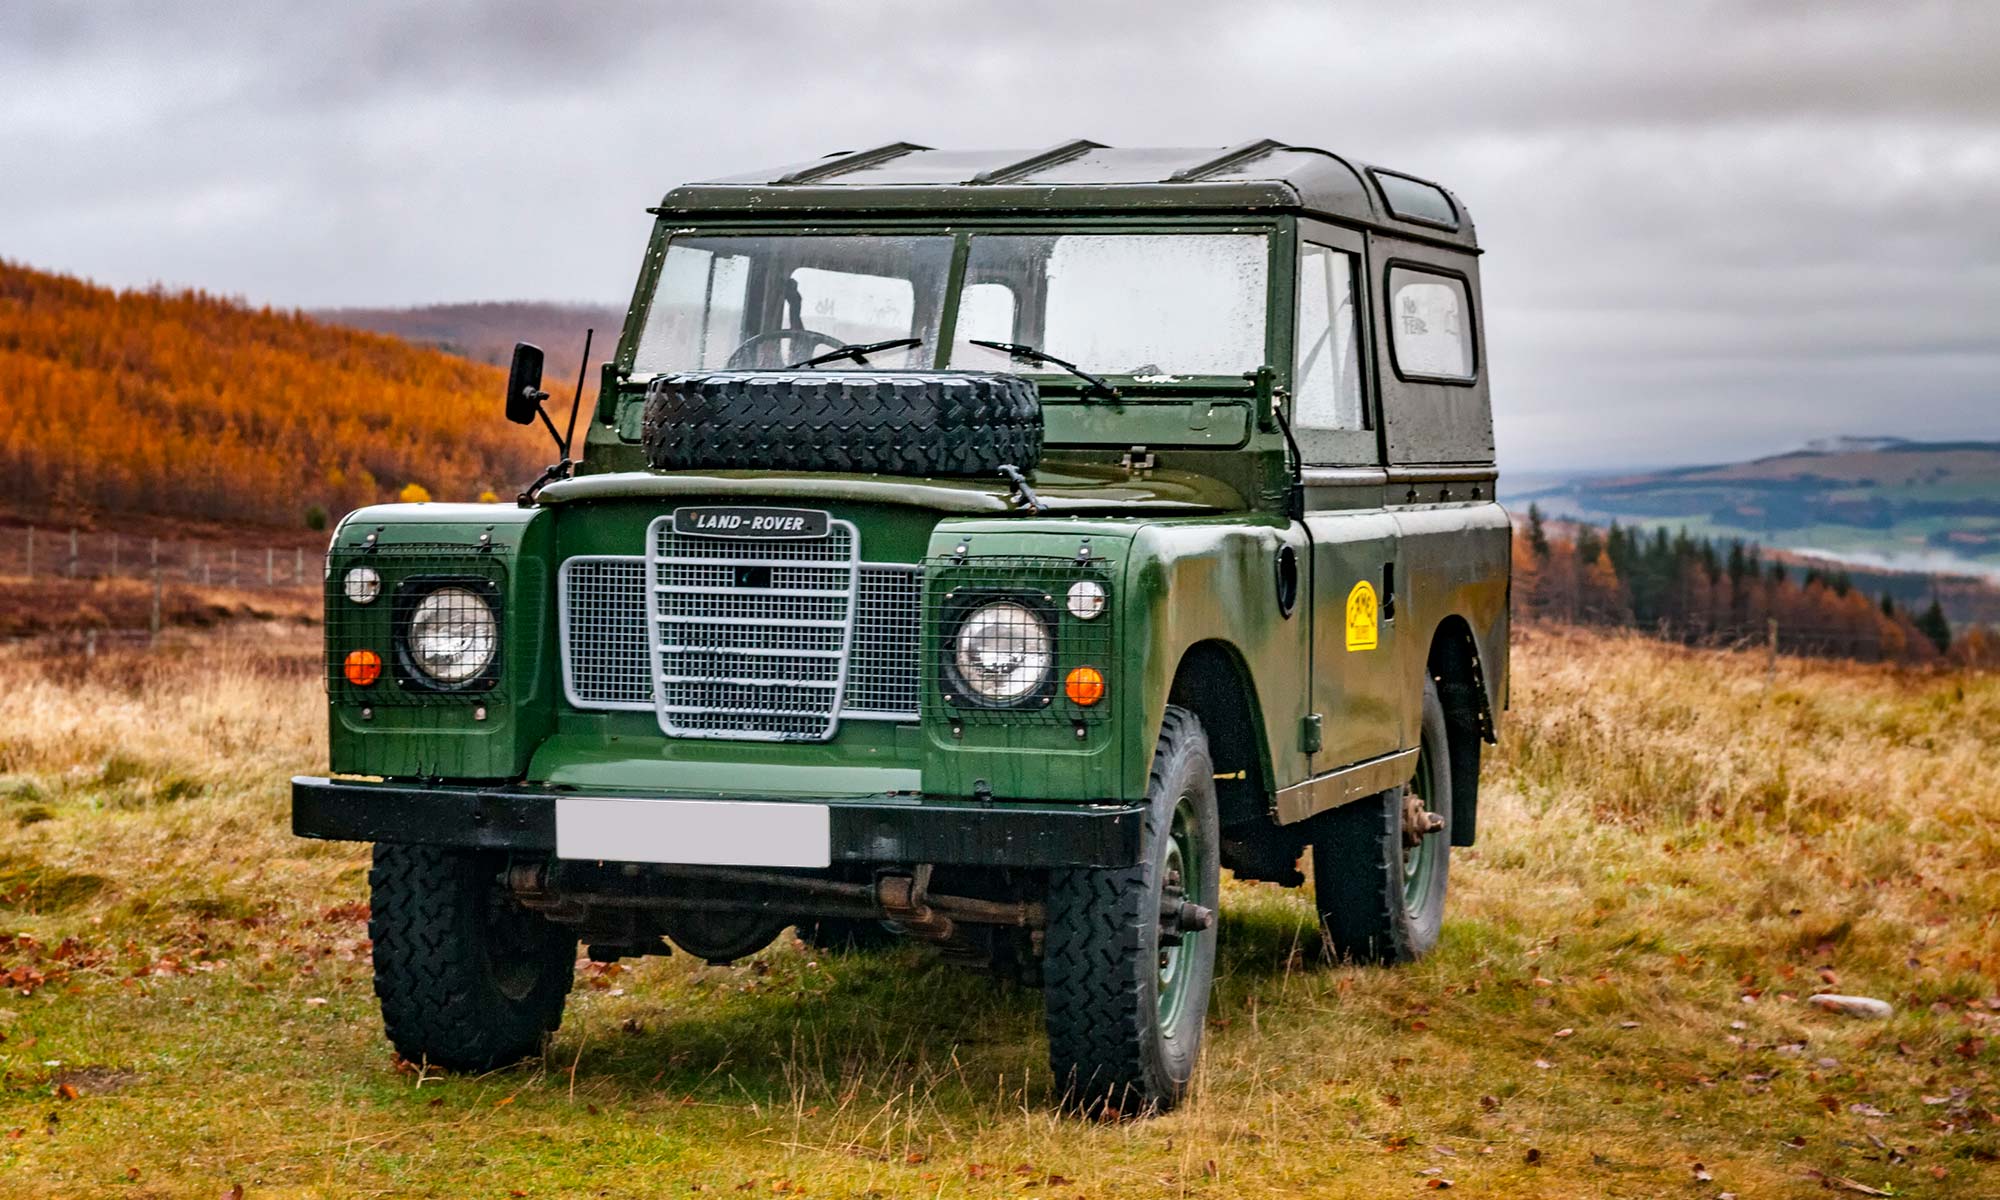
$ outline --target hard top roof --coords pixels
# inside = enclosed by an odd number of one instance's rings
[[[958,212],[1056,212],[1133,210],[1300,211],[1467,247],[1476,246],[1472,221],[1454,195],[1427,181],[1357,162],[1323,150],[1264,139],[1229,148],[1113,148],[1078,139],[1040,150],[942,150],[901,142],[683,186],[666,193],[658,212],[676,214],[785,214],[938,210]]]

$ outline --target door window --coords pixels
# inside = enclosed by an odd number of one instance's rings
[[[1302,243],[1299,264],[1294,376],[1294,423],[1301,429],[1356,431],[1368,428],[1361,387],[1356,318],[1353,257],[1345,252],[1312,243]]]

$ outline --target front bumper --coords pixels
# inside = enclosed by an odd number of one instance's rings
[[[1137,805],[1113,804],[994,802],[883,797],[813,799],[756,797],[761,800],[821,805],[828,810],[833,864],[912,865],[921,863],[1026,868],[1131,866],[1139,861],[1144,811]],[[523,786],[480,787],[338,780],[304,776],[292,779],[293,832],[299,836],[338,840],[423,844],[552,854],[556,847],[556,800],[576,793]],[[676,796],[646,796],[646,801],[674,805]]]

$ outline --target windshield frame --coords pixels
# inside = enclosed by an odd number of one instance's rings
[[[1282,219],[1235,216],[1186,216],[1178,219],[1139,218],[1013,217],[920,222],[856,218],[831,218],[809,222],[740,220],[695,224],[659,221],[628,310],[614,363],[622,383],[643,384],[657,374],[635,372],[637,350],[671,241],[689,238],[870,235],[899,236],[948,236],[954,239],[952,268],[946,282],[939,334],[926,369],[947,370],[964,283],[965,262],[971,237],[986,235],[1030,235],[1058,233],[1161,235],[1247,234],[1265,237],[1267,253],[1265,288],[1263,362],[1245,370],[1281,361],[1288,339],[1290,273],[1285,258],[1286,224]],[[1097,370],[1128,396],[1248,390],[1253,386],[1244,374],[1146,377]],[[1083,402],[1084,382],[1054,367],[1015,363],[1009,369],[1033,378],[1052,403]]]

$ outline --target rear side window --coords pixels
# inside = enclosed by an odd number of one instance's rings
[[[1456,230],[1460,224],[1458,214],[1449,196],[1438,186],[1412,178],[1382,171],[1373,171],[1373,176],[1392,214],[1400,218]]]
[[[1472,318],[1466,286],[1461,278],[1395,265],[1388,272],[1389,307],[1392,349],[1396,367],[1402,376],[1456,382],[1471,382],[1475,376]]]
[[[1349,254],[1319,244],[1303,243],[1300,252],[1294,370],[1295,421],[1302,429],[1359,430],[1366,428],[1357,344],[1353,260]]]

